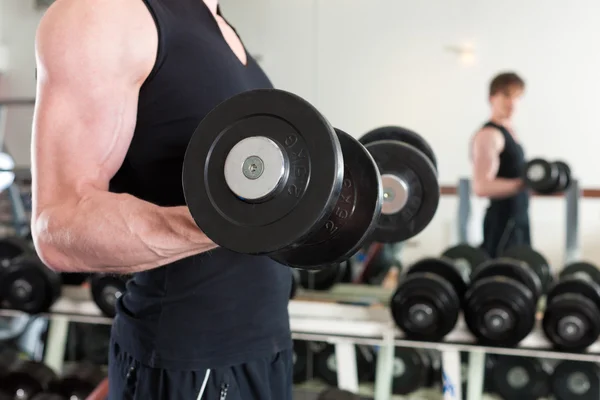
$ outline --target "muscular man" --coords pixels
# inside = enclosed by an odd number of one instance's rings
[[[109,368],[110,399],[146,399],[291,400],[292,344],[287,310],[291,281],[291,270],[265,257],[239,255],[217,247],[198,229],[185,206],[181,180],[183,158],[189,140],[199,122],[218,103],[242,91],[273,86],[221,14],[216,0],[58,0],[46,13],[38,29],[36,45],[38,80],[32,144],[33,204],[32,230],[37,251],[46,264],[58,271],[135,273],[124,296],[119,299],[112,332]]]
[[[508,72],[497,75],[491,82],[489,92],[489,99],[491,107],[491,118],[473,137],[471,150],[473,170],[472,179],[473,190],[476,195],[490,199],[490,204],[485,214],[483,230],[484,238],[482,247],[494,258],[507,248],[519,244],[530,244],[529,220],[528,213],[529,196],[521,177],[525,163],[524,152],[512,127],[512,117],[525,88],[524,80],[514,73]]]

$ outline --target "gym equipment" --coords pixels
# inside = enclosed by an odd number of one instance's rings
[[[337,386],[337,365],[334,345],[326,344],[323,349],[314,355],[314,370],[315,376],[321,379],[326,383],[332,386]],[[357,366],[358,378],[360,382],[365,382],[373,379],[375,371],[375,352],[371,346],[356,345]]]
[[[202,120],[189,142],[183,165],[183,186],[186,202],[196,223],[208,237],[220,246],[239,253],[267,255],[283,264],[298,268],[313,269],[347,260],[361,247],[375,228],[383,205],[383,193],[380,173],[370,152],[347,133],[334,129],[314,107],[296,95],[276,89],[258,89],[236,95],[221,103]],[[400,225],[407,225],[414,235],[428,222],[424,215],[435,211],[439,197],[439,187],[434,166],[414,147],[402,143],[391,158],[382,149],[387,142],[393,147],[397,141],[376,142],[380,164],[385,161],[387,167],[406,172],[404,182],[412,192]],[[414,212],[419,218],[412,218]]]
[[[298,384],[305,382],[308,378],[308,374],[309,342],[300,340],[293,340],[293,383]]]
[[[471,268],[481,264],[485,260],[489,258],[483,250],[463,244],[450,248],[444,252],[440,258],[426,258],[417,262],[409,269],[393,295],[390,303],[390,307],[393,319],[409,340],[438,341],[448,334],[454,328],[460,313],[462,302],[467,286]]]
[[[542,292],[542,281],[539,274],[543,269],[541,263],[548,264],[542,256],[530,248],[521,247],[514,251],[510,249],[504,254],[509,254],[512,258],[502,257],[485,262],[477,267],[471,275],[471,283],[465,294],[463,309],[466,323],[468,328],[477,338],[480,344],[487,345],[512,346],[516,345],[529,334],[534,326],[538,300]]]
[[[431,359],[428,353],[419,349],[396,347],[394,355],[392,378],[392,390],[393,394],[402,395],[414,392],[421,388],[429,386],[431,382],[433,368]]]
[[[15,258],[24,254],[28,253],[32,251],[32,247],[31,242],[23,238],[16,236],[11,236],[7,237],[0,238],[0,266],[7,266],[10,261]],[[2,174],[0,171],[0,176]]]
[[[577,262],[564,267],[559,276],[559,280],[550,290],[547,296],[543,322],[543,329],[546,336],[554,345],[557,349],[572,351],[583,351],[597,340],[600,336],[600,271],[595,265],[585,262]]]
[[[64,273],[60,273],[61,281],[63,285],[72,286],[79,286],[86,282],[92,274],[88,273],[66,273],[62,272]]]
[[[547,293],[548,288],[553,283],[553,278],[548,261],[539,253],[533,250],[531,246],[525,245],[518,245],[506,249],[500,256],[514,259],[525,262],[529,268],[533,269],[540,280],[542,293]]]
[[[495,392],[505,399],[534,400],[547,395],[549,390],[548,381],[549,378],[540,361],[534,358],[511,356],[498,356],[492,369],[490,375]]]
[[[396,267],[400,272],[402,269],[402,264],[398,256],[399,250],[398,246],[402,245],[398,243],[372,243],[364,247],[355,256],[355,258],[365,263],[361,272],[357,279],[354,280],[355,283],[380,286],[387,275],[391,267]],[[373,255],[369,254],[374,251]]]
[[[319,270],[298,270],[299,280],[299,285],[306,289],[322,291],[331,289],[335,284],[340,283],[350,268],[350,260],[329,265]]]
[[[47,391],[51,382],[55,381],[57,377],[53,370],[41,363],[27,360],[18,360],[11,368],[9,373],[3,381],[0,390],[11,395],[16,399],[23,400],[30,400],[37,394],[41,392]]]
[[[43,392],[36,395],[31,399],[34,400],[78,400],[83,398],[75,398],[77,397],[71,398],[65,397],[55,393],[49,393]]]
[[[358,395],[348,391],[335,388],[327,388],[320,392],[316,400],[361,400],[361,397]]]
[[[526,185],[536,192],[542,194],[551,194],[565,191],[569,187],[571,179],[571,171],[569,165],[562,161],[557,161],[553,162],[540,158],[536,158],[529,161],[526,165],[524,173],[524,178]]]
[[[556,400],[597,400],[600,396],[600,367],[596,364],[591,362],[563,361],[557,364],[550,378],[550,384],[551,392]]]
[[[126,290],[126,284],[132,275],[100,274],[95,274],[91,277],[90,286],[93,300],[105,316],[110,317],[114,317],[116,314],[115,305],[116,307],[116,302]]]
[[[190,212],[205,234],[222,247],[241,253],[268,255],[289,266],[312,269],[347,259],[356,251],[374,227],[375,218],[380,212],[382,200],[381,180],[371,156],[355,139],[340,130],[336,131],[314,107],[296,95],[275,89],[259,89],[238,94],[220,104],[203,119],[189,142],[183,165],[183,189]]]
[[[48,311],[61,294],[61,280],[59,275],[50,269],[34,254],[28,254],[26,253],[11,260],[2,270],[0,274],[0,297],[7,303],[9,308],[26,312],[30,314],[36,314]]]
[[[87,362],[70,365],[61,378],[57,381],[50,383],[49,390],[53,393],[58,394],[70,400],[85,400],[95,389],[106,376],[100,367]]]
[[[425,139],[416,133],[402,127],[386,126],[371,131],[362,136],[359,140],[372,155],[380,171],[384,194],[383,205],[376,229],[372,236],[374,241],[386,243],[404,241],[418,234],[428,225],[435,215],[438,206],[440,195],[440,189],[437,179],[437,162],[433,151]]]

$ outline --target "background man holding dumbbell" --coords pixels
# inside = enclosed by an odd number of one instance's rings
[[[228,97],[253,88],[271,88],[271,83],[219,12],[216,0],[61,0],[50,6],[39,27],[36,45],[38,80],[32,151],[33,199],[32,231],[37,251],[46,264],[59,271],[135,273],[124,296],[119,299],[112,334],[109,371],[110,399],[291,399],[292,371],[292,345],[287,308],[291,282],[291,270],[268,258],[237,254],[218,247],[199,230],[185,204],[182,186],[182,166],[186,147],[196,127],[209,111]]]
[[[491,257],[495,257],[505,249],[512,246],[522,244],[530,244],[530,235],[528,209],[529,205],[529,195],[522,178],[525,162],[524,151],[512,127],[512,118],[525,87],[524,80],[512,71],[497,75],[491,82],[489,92],[489,99],[491,107],[491,118],[474,136],[471,143],[472,171],[473,190],[476,195],[490,199],[490,204],[486,212],[483,227],[483,239],[482,247]]]

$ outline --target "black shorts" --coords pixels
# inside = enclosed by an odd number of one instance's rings
[[[149,367],[142,364],[123,351],[115,341],[111,340],[109,356],[109,400],[250,400],[292,400],[292,388],[293,350],[286,350],[267,357],[236,366],[206,370],[167,370]]]

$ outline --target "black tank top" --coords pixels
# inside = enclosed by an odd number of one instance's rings
[[[156,368],[193,369],[215,368],[241,363],[291,348],[291,339],[287,307],[291,286],[291,270],[266,257],[240,255],[221,248],[152,270],[135,274],[117,305],[118,313],[114,322],[113,337],[122,348],[143,363]],[[246,67],[235,55],[225,40],[212,14],[202,0],[143,0],[153,17],[159,33],[158,55],[152,73],[140,89],[137,123],[132,142],[122,166],[110,183],[113,192],[125,192],[161,206],[179,206],[185,204],[182,186],[182,164],[189,139],[202,118],[219,103],[238,93],[257,88],[271,88],[272,84],[249,53]]]
[[[490,121],[485,124],[484,127],[493,127],[500,131],[504,139],[504,148],[500,155],[500,162],[497,174],[497,178],[517,178],[522,177],[523,171],[526,163],[524,151],[522,146],[514,140],[514,138],[505,127],[494,123]],[[508,216],[517,218],[520,217],[527,217],[529,202],[529,195],[526,189],[513,196],[506,198],[490,200],[490,211],[500,212]]]

